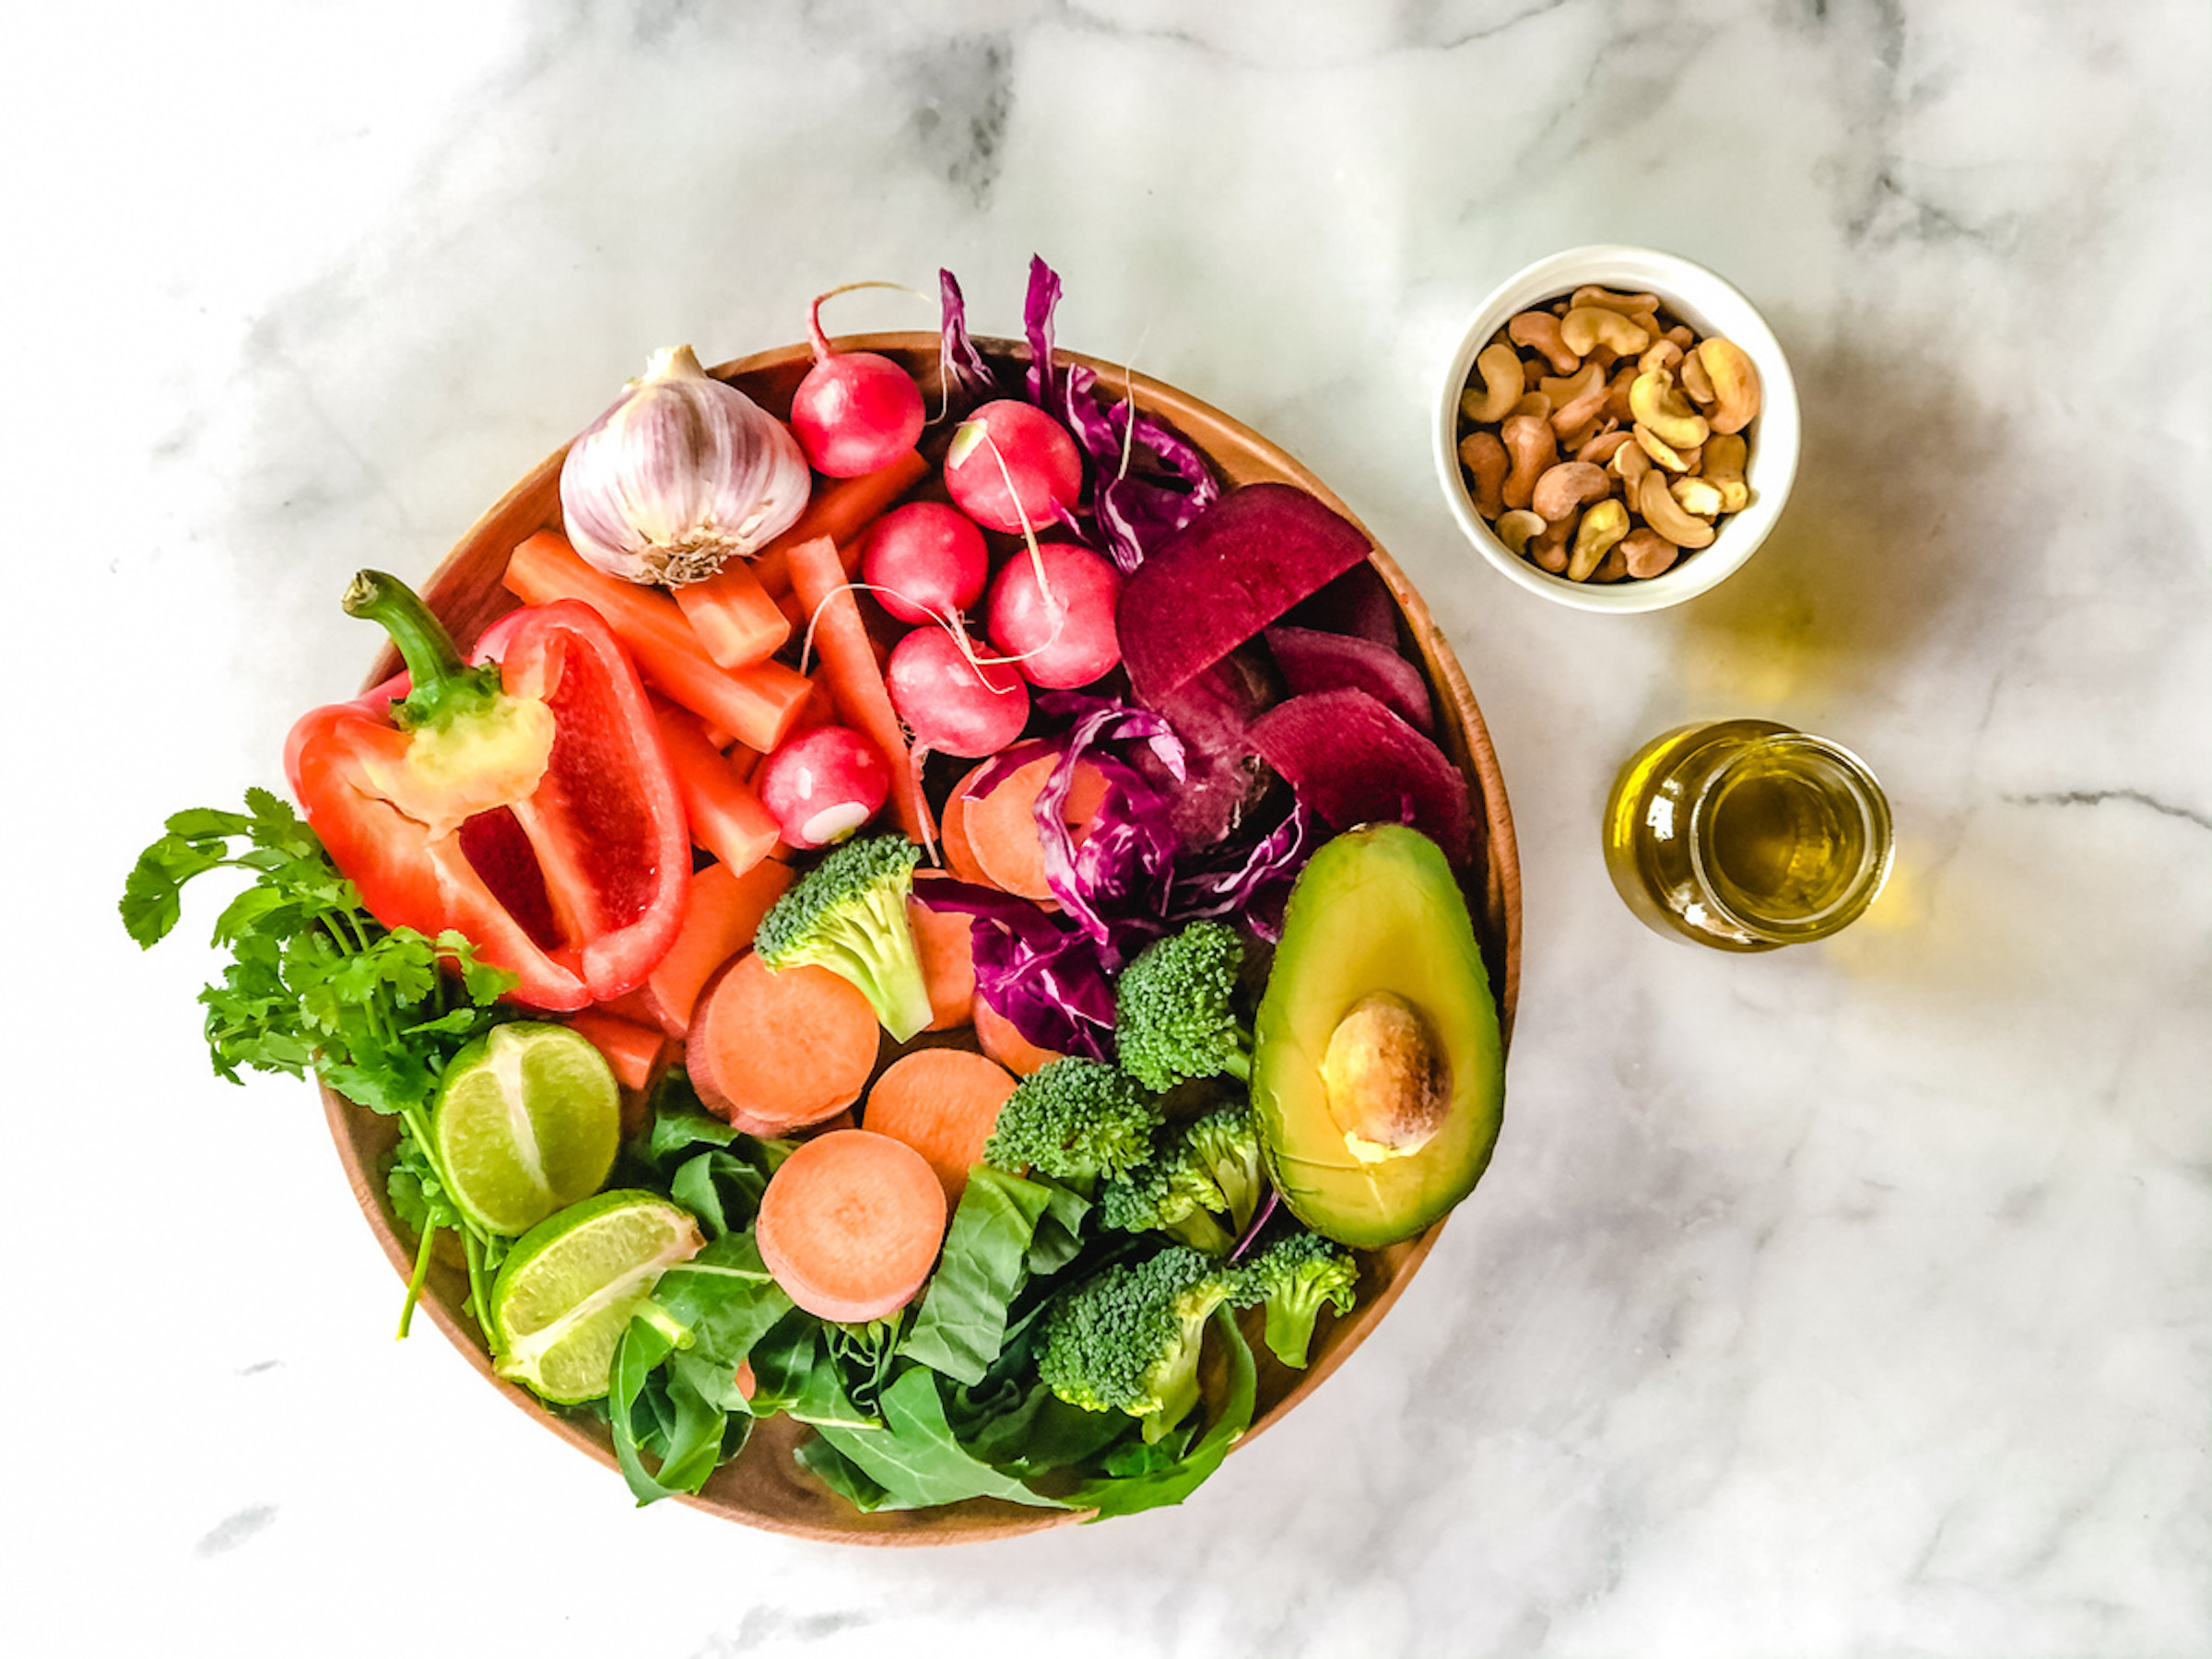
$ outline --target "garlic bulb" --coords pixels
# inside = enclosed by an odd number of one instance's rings
[[[567,534],[580,555],[600,571],[635,582],[674,586],[702,580],[731,558],[747,558],[796,520],[809,498],[812,479],[803,453],[787,427],[737,389],[706,374],[688,344],[656,353],[641,379],[571,444],[561,473],[560,492]]]

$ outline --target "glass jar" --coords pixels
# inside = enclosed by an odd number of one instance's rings
[[[1830,936],[1863,913],[1882,888],[1892,858],[1892,827],[1888,800],[1865,765],[1842,747],[1768,720],[1735,719],[1683,726],[1655,738],[1625,763],[1609,797],[1604,826],[1606,858],[1614,884],[1632,912],[1654,929],[1723,949],[1752,952]]]

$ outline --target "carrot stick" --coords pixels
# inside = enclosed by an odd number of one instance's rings
[[[983,1053],[1018,1077],[1028,1077],[1062,1055],[1030,1043],[1006,1018],[988,1004],[980,994],[973,1000],[971,1012],[978,1042]]]
[[[755,1231],[763,1259],[776,1281],[800,1308],[826,1319],[853,1324],[880,1318],[905,1305],[925,1282],[942,1244],[947,1213],[943,1187],[923,1155],[898,1140],[865,1130],[834,1131],[805,1142],[780,1164],[762,1194]]]
[[[1060,758],[1048,754],[1023,765],[981,797],[968,799],[963,809],[963,830],[974,861],[991,883],[1007,892],[1042,901],[1053,897],[1045,877],[1043,846],[1034,815],[1036,799]],[[1107,786],[1103,773],[1078,760],[1070,792],[1063,810],[1064,819],[1077,835],[1100,808]]]
[[[874,1010],[861,992],[837,974],[809,964],[772,972],[749,950],[735,959],[709,985],[695,1006],[686,1046],[687,1070],[704,1104],[750,1133],[777,1135],[820,1122],[857,1101],[875,1066],[880,1031]]]
[[[681,1041],[688,1031],[700,993],[715,971],[750,944],[759,921],[790,884],[794,874],[788,865],[770,858],[741,876],[722,865],[712,865],[694,873],[677,938],[641,989],[651,1016],[672,1038]]]
[[[781,648],[791,633],[791,624],[748,562],[731,559],[710,579],[676,587],[672,592],[676,603],[708,656],[724,668],[740,668],[766,660]]]
[[[934,834],[928,805],[900,721],[892,704],[834,542],[825,537],[794,545],[789,555],[794,589],[817,621],[815,637],[830,690],[844,723],[872,741],[882,753],[892,778],[892,801],[902,829],[911,839],[927,845]]]
[[[917,897],[909,900],[909,921],[933,1014],[927,1030],[947,1030],[969,1024],[975,986],[971,918],[963,912],[935,911]],[[931,873],[917,872],[918,884]]]
[[[788,560],[793,547],[823,537],[852,546],[847,570],[858,561],[862,530],[916,486],[930,469],[919,453],[911,451],[877,471],[843,480],[817,482],[814,494],[799,519],[753,558],[750,567],[771,596],[791,592],[794,586]]]
[[[649,1088],[670,1044],[665,1031],[609,1014],[594,1006],[570,1015],[568,1023],[594,1045],[607,1061],[621,1087],[641,1093]]]
[[[724,670],[703,653],[675,604],[666,594],[598,572],[578,557],[563,536],[541,531],[518,545],[509,561],[503,583],[529,604],[566,597],[580,599],[599,612],[628,651],[645,682],[720,730],[759,750],[771,749],[787,735],[809,690],[804,677],[773,660],[739,671]]]
[[[641,986],[617,996],[606,999],[594,1006],[602,1012],[618,1018],[651,1027],[658,1027],[658,1018],[646,997],[644,990]]]
[[[654,710],[688,820],[693,841],[710,852],[735,874],[743,874],[767,857],[781,839],[777,821],[705,735],[696,718],[684,710],[656,700]]]
[[[869,1090],[863,1115],[866,1129],[899,1140],[920,1153],[942,1182],[948,1204],[957,1205],[971,1165],[982,1160],[984,1147],[1006,1099],[1013,1092],[1017,1079],[994,1061],[957,1048],[914,1050],[886,1069]]]

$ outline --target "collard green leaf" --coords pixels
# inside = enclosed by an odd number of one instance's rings
[[[903,1350],[905,1356],[969,1385],[980,1382],[1004,1347],[1009,1304],[1029,1280],[1029,1251],[1039,1222],[1053,1201],[1052,1192],[1039,1183],[981,1164],[972,1169],[948,1231],[938,1269],[931,1279]]]

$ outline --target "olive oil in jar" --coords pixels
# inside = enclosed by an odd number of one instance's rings
[[[1615,885],[1632,912],[1653,927],[1724,949],[1753,951],[1828,936],[1865,912],[1887,878],[1892,848],[1889,811],[1879,786],[1864,764],[1841,747],[1764,720],[1731,720],[1680,728],[1653,740],[1625,764],[1608,803],[1604,828],[1606,862]]]

